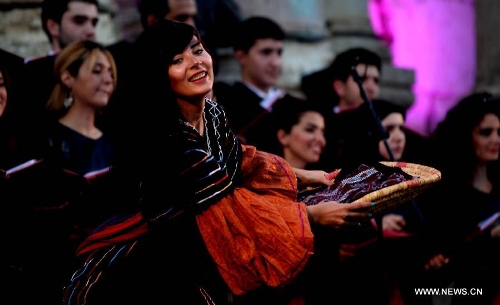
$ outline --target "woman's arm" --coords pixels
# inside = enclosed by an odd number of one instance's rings
[[[307,206],[307,212],[310,223],[319,225],[328,226],[338,229],[344,226],[348,225],[360,226],[363,222],[367,222],[371,217],[370,213],[366,211],[373,205],[369,202],[344,203],[340,203],[333,201],[329,202],[326,202]]]
[[[337,175],[339,171],[335,171],[331,173],[326,172],[321,170],[310,170],[295,168],[293,168],[298,180],[299,188],[314,185],[324,185],[329,186],[333,184],[334,180]]]

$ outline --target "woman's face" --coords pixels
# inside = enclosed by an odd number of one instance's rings
[[[199,42],[195,35],[188,46],[183,53],[175,55],[168,70],[169,79],[171,83],[171,87],[175,94],[183,99],[190,100],[197,98],[203,99],[212,89],[214,79],[213,70],[212,59],[210,55],[203,47],[200,41]]]
[[[323,116],[319,113],[314,111],[307,111],[302,114],[298,123],[293,126],[292,127],[289,134],[287,134],[282,130],[278,133],[278,137],[283,149],[284,158],[294,167],[305,168],[306,165],[318,162],[321,154],[326,144],[324,133],[325,131],[325,124]]]
[[[2,116],[5,109],[7,105],[7,92],[6,83],[4,78],[2,72],[0,72],[0,117]]]
[[[77,77],[73,78],[70,85],[74,99],[74,103],[82,103],[94,108],[101,108],[106,106],[115,88],[111,64],[105,54],[99,51],[96,60],[92,67],[90,58],[87,58],[83,63],[79,70]]]
[[[489,113],[485,115],[482,120],[474,129],[472,133],[472,140],[476,157],[477,157],[480,162],[488,162],[497,160],[499,158],[500,142],[500,119],[494,114]]]
[[[404,116],[400,113],[394,112],[386,116],[381,122],[382,125],[389,135],[389,137],[387,140],[388,145],[392,152],[395,161],[399,161],[403,154],[405,148],[406,140],[406,136],[404,130]],[[384,141],[379,141],[379,153],[384,159],[388,161],[392,161],[390,156],[385,146]]]

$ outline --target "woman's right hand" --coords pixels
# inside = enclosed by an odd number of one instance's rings
[[[403,231],[406,225],[406,221],[402,215],[394,214],[388,214],[383,216],[382,221],[382,226],[383,230],[391,230],[399,232]]]
[[[449,258],[440,253],[433,256],[424,266],[425,270],[437,270],[441,268],[449,263]]]
[[[308,215],[312,223],[332,227],[338,229],[344,226],[359,226],[364,222],[368,221],[372,216],[368,211],[367,213],[368,208],[372,206],[372,203],[368,202],[344,203],[340,203],[333,201],[307,206]]]

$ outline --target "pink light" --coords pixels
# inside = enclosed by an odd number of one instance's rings
[[[425,135],[432,133],[439,122],[443,119],[447,112],[460,98],[474,90],[476,71],[476,48],[474,0],[368,0],[368,7],[369,18],[374,32],[388,47],[392,56],[392,64],[397,67],[415,70],[415,82],[412,90],[415,96],[414,102],[407,112],[407,123],[408,127]]]

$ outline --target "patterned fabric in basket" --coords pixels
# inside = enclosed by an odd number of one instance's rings
[[[342,178],[338,176],[334,184],[325,188],[304,194],[300,194],[298,199],[308,205],[312,205],[329,201],[336,201],[342,203],[350,203],[370,193],[389,186],[398,184],[405,181],[417,178],[405,173],[399,167],[391,167],[380,164],[376,166],[370,166],[362,163],[357,169],[347,174]]]

